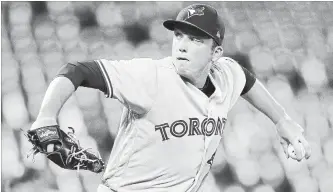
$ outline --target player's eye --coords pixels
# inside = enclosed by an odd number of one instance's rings
[[[182,37],[182,33],[178,32],[180,31],[176,31],[175,30],[174,35],[178,38]]]
[[[190,40],[193,41],[201,43],[203,42],[203,40],[199,38],[195,37],[190,37]]]

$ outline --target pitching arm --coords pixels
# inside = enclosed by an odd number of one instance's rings
[[[291,157],[296,160],[301,161],[305,157],[306,159],[310,157],[311,153],[311,149],[308,143],[303,134],[304,130],[303,128],[289,117],[283,107],[277,102],[260,81],[256,80],[256,81],[252,88],[248,92],[243,95],[244,100],[245,99],[260,111],[272,120],[276,125],[276,129],[278,134],[280,138],[280,142],[283,148],[287,158]],[[290,144],[294,149],[294,153],[290,153],[287,149]]]
[[[83,86],[100,90],[106,93],[107,89],[102,75],[100,70],[94,61],[87,62],[78,62],[74,64],[70,63],[65,65],[59,70],[58,74],[51,82],[47,90],[43,99],[39,113],[35,122],[33,123],[31,128],[32,130],[43,126],[50,125],[57,125],[57,117],[62,107],[69,98],[75,91],[79,86]]]

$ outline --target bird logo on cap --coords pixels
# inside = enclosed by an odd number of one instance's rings
[[[216,36],[219,38],[221,38],[220,32],[218,30]]]
[[[192,7],[187,10],[188,11],[188,15],[187,19],[195,15],[200,16],[204,15],[204,11],[205,7]]]

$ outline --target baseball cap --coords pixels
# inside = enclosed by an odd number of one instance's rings
[[[175,20],[167,20],[163,22],[164,27],[172,31],[174,30],[176,25],[179,24],[188,25],[193,27],[206,34],[210,37],[219,45],[221,45],[224,37],[225,29],[224,23],[220,19],[216,9],[208,5],[202,4],[193,4],[185,8],[180,11]]]

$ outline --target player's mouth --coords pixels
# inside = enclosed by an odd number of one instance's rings
[[[186,61],[190,61],[186,58],[182,57],[177,57],[177,60]]]

